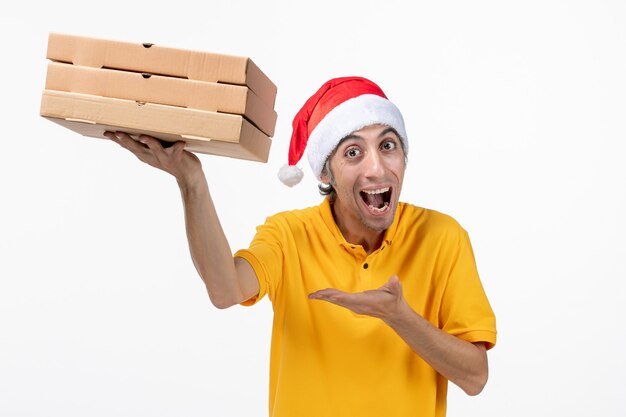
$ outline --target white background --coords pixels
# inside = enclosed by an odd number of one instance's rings
[[[142,164],[111,142],[82,137],[38,116],[39,102],[45,79],[47,35],[50,31],[183,48],[250,56],[279,87],[276,109],[280,116],[268,165],[203,155],[201,159],[232,250],[247,246],[258,224],[277,211],[315,205],[321,200],[307,165],[303,183],[291,190],[279,183],[275,174],[285,162],[293,114],[324,81],[336,76],[361,75],[375,80],[404,113],[411,146],[402,199],[453,215],[470,232],[482,280],[498,319],[498,345],[490,353],[490,381],[480,397],[467,397],[454,386],[449,395],[449,416],[625,416],[624,306],[626,181],[626,3],[622,1],[355,1],[259,1],[149,2],[115,1],[64,1],[5,4],[0,19],[1,83],[0,214],[0,416],[266,416],[271,305],[266,299],[250,310],[239,306],[222,312],[211,306],[188,254],[179,192],[172,177]]]

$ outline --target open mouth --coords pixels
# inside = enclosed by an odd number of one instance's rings
[[[391,188],[389,187],[373,190],[364,190],[360,192],[360,195],[365,204],[366,204],[373,213],[382,213],[386,211],[389,207],[391,196]]]

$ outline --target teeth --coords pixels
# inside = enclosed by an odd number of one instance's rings
[[[385,188],[383,188],[375,190],[363,190],[364,193],[369,194],[381,194],[386,192],[389,191],[389,187]]]
[[[379,208],[369,205],[369,208],[373,211],[378,212],[382,212],[387,209],[387,208],[389,204],[386,201],[383,206],[384,207]]]

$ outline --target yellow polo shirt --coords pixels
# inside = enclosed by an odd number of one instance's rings
[[[273,417],[366,417],[371,416],[410,417],[444,416],[446,409],[447,381],[425,362],[389,327],[380,319],[358,315],[342,307],[318,300],[309,300],[306,295],[330,286],[350,293],[379,288],[393,275],[399,275],[407,302],[416,312],[444,331],[470,342],[486,342],[490,349],[496,342],[495,318],[481,284],[467,233],[454,219],[438,212],[401,203],[380,248],[368,256],[361,246],[347,243],[334,221],[328,198],[319,206],[277,214],[267,219],[265,224],[259,227],[249,249],[239,251],[234,255],[247,260],[255,270],[260,286],[259,295],[243,304],[252,305],[267,294],[273,305],[274,315],[270,359],[269,415]]]

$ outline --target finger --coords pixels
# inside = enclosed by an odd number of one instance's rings
[[[137,158],[143,162],[154,166],[157,160],[157,159],[151,149],[146,145],[132,138],[128,133],[124,132],[116,131],[115,136],[119,144],[133,153]]]
[[[320,294],[322,295],[318,295],[311,297],[308,299],[326,302],[336,305],[344,307],[346,307],[351,304],[345,302],[344,300],[340,298],[342,296],[336,295],[326,295]]]
[[[141,143],[145,145],[156,155],[163,152],[163,147],[158,139],[155,138],[151,136],[145,135],[140,135],[138,139]]]
[[[121,141],[123,146],[132,151],[137,156],[143,160],[147,158],[152,161],[156,161],[158,159],[154,156],[158,150],[160,145],[158,140],[148,136],[142,135],[135,139],[128,134],[123,132],[116,132],[117,137]],[[149,138],[149,142],[142,137]],[[152,144],[152,149],[148,144],[148,143]]]
[[[161,169],[168,171],[168,167],[170,167],[172,162],[172,156],[167,145],[168,143],[155,138],[150,139],[146,143],[150,148],[154,156],[159,163]],[[141,139],[142,143],[145,139]]]
[[[185,142],[179,141],[173,142],[163,142],[163,141],[148,135],[139,135],[139,141],[147,146],[151,150],[158,161],[164,166],[167,166],[168,160],[175,159],[173,160],[179,159],[185,146]]]
[[[126,147],[123,142],[119,139],[115,132],[107,131],[104,134],[107,138],[116,143],[122,147],[126,148]]]
[[[117,142],[117,138],[114,133],[114,132],[109,131],[105,131],[103,135],[108,138],[112,140]]]
[[[167,156],[171,161],[178,161],[177,163],[183,160],[184,157],[183,152],[185,151],[186,143],[182,141],[177,141],[169,144],[170,146],[164,148],[163,155]]]
[[[330,297],[335,296],[340,293],[342,292],[336,289],[328,288],[326,289],[319,290],[313,293],[309,294],[309,298],[314,299],[326,299]]]
[[[185,149],[186,143],[182,141],[176,141],[173,146],[168,149],[169,152],[173,155],[177,157],[179,157]]]
[[[123,147],[125,147],[123,143],[121,143],[115,132],[109,131],[105,131],[103,135],[110,140]]]
[[[151,142],[155,141],[159,143],[163,149],[167,149],[173,146],[176,142],[177,141],[171,141],[160,139],[157,138],[149,135],[144,134],[140,134],[142,135],[139,135],[138,140],[143,143],[143,139],[145,139]]]
[[[116,131],[115,134],[120,144],[130,150],[136,152],[147,149],[145,146],[134,139],[126,132]]]
[[[312,294],[309,298],[313,300],[319,300],[324,301],[348,308],[358,302],[358,297],[354,294],[348,293],[333,289],[329,289],[327,290],[322,290]]]
[[[181,157],[186,145],[185,141],[167,142],[159,141],[163,148],[164,154],[172,159],[176,160],[180,160]]]
[[[111,139],[112,140],[121,146],[127,148],[125,141],[124,142],[125,137],[124,137],[122,132],[110,132],[114,134],[111,136],[109,136]]]

